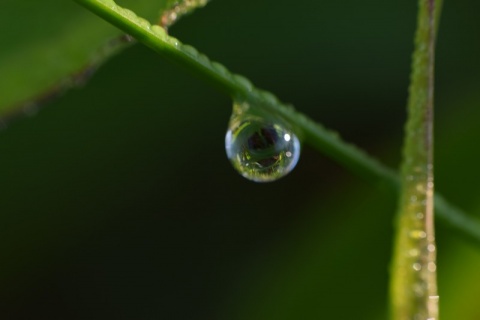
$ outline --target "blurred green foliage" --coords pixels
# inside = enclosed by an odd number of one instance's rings
[[[243,179],[231,168],[224,151],[224,136],[232,102],[190,75],[141,46],[134,46],[107,63],[82,89],[69,92],[31,117],[26,116],[9,123],[0,133],[1,202],[0,225],[0,318],[5,319],[269,319],[385,319],[395,200],[370,186],[306,147],[296,170],[275,184],[255,184]],[[399,164],[417,1],[378,2],[299,1],[249,2],[218,0],[172,27],[171,33],[263,87],[344,136],[392,166]],[[479,155],[474,145],[480,133],[479,120],[480,22],[476,17],[480,4],[472,0],[458,2],[446,1],[440,26],[437,61],[436,130],[436,189],[471,215],[480,215],[476,166]],[[437,232],[439,244],[439,283],[442,319],[479,319],[480,313],[476,300],[480,293],[480,250],[440,227]]]
[[[125,44],[119,37],[121,32],[106,22],[81,9],[72,1],[45,0],[41,1],[28,0],[19,2],[14,0],[3,0],[0,6],[0,40],[1,45],[0,56],[0,117],[10,116],[19,108],[23,108],[28,112],[34,112],[36,108],[36,102],[31,102],[32,98],[39,100],[47,100],[58,92],[73,86],[82,81],[100,64],[110,55],[120,50]],[[123,0],[119,2],[149,19],[158,17],[159,12],[170,5],[171,1],[163,0]]]

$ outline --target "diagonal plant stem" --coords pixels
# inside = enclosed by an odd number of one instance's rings
[[[400,178],[395,172],[354,146],[342,140],[337,133],[330,131],[297,111],[292,107],[281,102],[271,93],[255,88],[246,78],[229,72],[223,65],[212,61],[192,47],[181,43],[178,39],[167,35],[162,27],[151,24],[143,18],[138,17],[131,11],[118,6],[113,0],[74,0],[80,4],[125,32],[164,57],[185,67],[191,72],[204,79],[234,99],[241,99],[248,100],[251,105],[282,118],[290,124],[297,131],[304,142],[343,165],[354,173],[364,178],[371,183],[384,185],[386,190],[398,192],[400,185]],[[467,215],[437,195],[435,199],[436,217],[442,222],[453,230],[480,245],[480,223]]]
[[[433,152],[433,104],[434,82],[434,65],[436,17],[436,0],[419,0],[418,24],[415,40],[415,51],[413,56],[411,82],[409,90],[408,113],[408,119],[405,132],[405,142],[401,176],[402,182],[392,270],[391,296],[392,312],[392,319],[397,320],[423,319],[432,320],[438,320],[438,301],[436,271],[436,250],[433,209],[434,199]]]

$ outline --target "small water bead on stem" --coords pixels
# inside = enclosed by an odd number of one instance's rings
[[[280,120],[272,118],[268,118],[253,114],[248,111],[249,107],[245,106],[235,105],[233,114],[230,121],[225,140],[225,143],[227,155],[233,166],[243,177],[256,182],[267,182],[274,181],[284,176],[293,170],[298,161],[300,153],[300,144],[299,140],[292,130],[288,129]]]

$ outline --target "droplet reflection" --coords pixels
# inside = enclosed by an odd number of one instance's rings
[[[227,155],[233,166],[241,175],[250,180],[257,182],[267,182],[274,181],[288,174],[296,165],[298,161],[300,153],[300,142],[295,134],[277,121],[248,114],[239,113],[232,116],[226,136],[225,143]]]

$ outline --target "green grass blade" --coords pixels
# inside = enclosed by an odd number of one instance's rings
[[[400,201],[392,269],[391,300],[392,307],[391,314],[393,319],[397,320],[420,319],[438,320],[438,299],[436,273],[436,248],[434,226],[433,134],[434,55],[436,20],[436,0],[419,0],[419,9],[408,104],[408,118],[405,135],[404,155],[402,165]]]
[[[338,134],[327,129],[295,110],[290,106],[282,103],[271,93],[257,89],[244,77],[232,73],[219,63],[210,61],[207,57],[190,46],[182,44],[179,40],[167,35],[164,29],[159,26],[153,26],[143,19],[135,15],[132,11],[121,8],[112,0],[74,0],[79,3],[125,32],[131,35],[167,59],[177,62],[199,77],[207,81],[235,99],[246,99],[250,101],[251,105],[281,117],[297,130],[303,141],[319,151],[337,161],[354,173],[375,184],[385,185],[390,190],[398,191],[400,182],[398,175],[392,170],[379,162],[356,147],[342,140]],[[445,201],[434,203],[438,216],[442,222],[480,245],[480,224],[459,210],[455,209]]]

